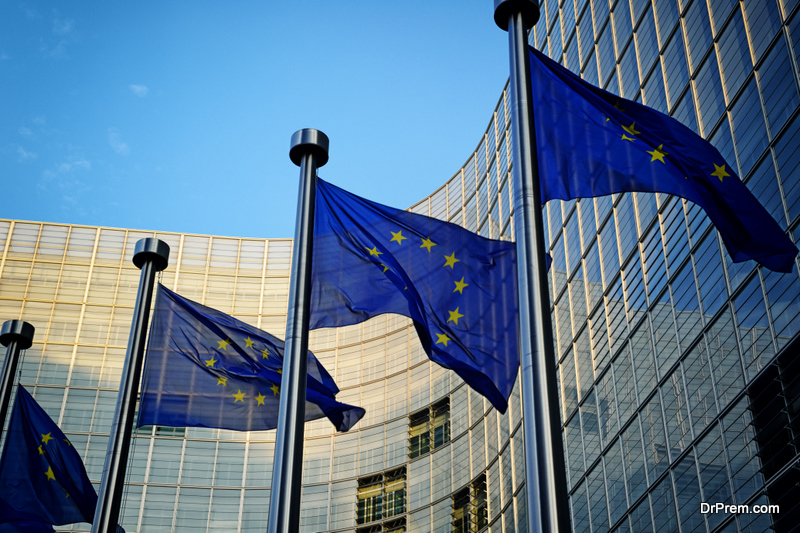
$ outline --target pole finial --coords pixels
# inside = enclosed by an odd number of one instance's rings
[[[290,158],[295,165],[300,166],[303,156],[307,153],[314,153],[317,159],[316,163],[317,167],[322,167],[328,162],[329,138],[322,132],[315,129],[308,128],[296,131],[291,137]]]
[[[152,260],[154,264],[156,272],[166,269],[168,265],[170,249],[168,243],[155,238],[144,238],[137,241],[132,261],[140,270],[148,260]]]
[[[538,21],[540,12],[537,3],[532,0],[494,0],[494,18],[497,25],[504,31],[508,31],[509,17],[517,12],[521,13],[524,22],[527,29],[533,28]]]
[[[10,320],[3,323],[0,333],[0,344],[7,347],[12,341],[16,341],[20,349],[27,349],[31,347],[35,329],[33,325],[27,322],[20,320]]]

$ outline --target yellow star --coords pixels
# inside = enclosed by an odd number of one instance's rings
[[[446,347],[448,342],[452,340],[445,334],[438,334],[439,333],[436,334],[438,338],[436,342],[436,344],[442,343]]]
[[[259,394],[255,397],[257,401],[257,405],[265,405],[264,402],[266,396],[262,395],[259,391]]]
[[[656,148],[652,151],[646,152],[651,155],[651,162],[658,160],[665,164],[664,156],[668,155],[667,153],[662,151],[663,145],[662,143],[658,148]]]
[[[424,238],[426,239],[422,239],[422,243],[420,247],[421,248],[425,248],[430,252],[432,247],[436,245],[437,244],[433,242],[428,238]]]
[[[624,134],[623,133],[621,139],[624,140],[634,141],[636,139],[628,137]]]
[[[272,391],[274,396],[279,394],[280,388],[280,387],[275,384],[273,384],[270,388]]]
[[[640,133],[640,132],[635,130],[635,122],[633,122],[630,127],[629,125],[628,127],[622,126],[622,127],[626,132],[632,135],[636,135]]]
[[[278,374],[282,374],[282,370],[283,369],[279,368],[276,370]]]
[[[383,272],[385,273],[388,269],[388,267],[384,264],[382,263],[379,265],[383,267]]]
[[[726,172],[725,168],[726,168],[725,164],[724,163],[721,167],[715,164],[714,163],[715,171],[710,175],[718,177],[721,182],[723,181],[723,177],[728,177],[731,175]]]
[[[43,444],[47,445],[50,440],[53,440],[53,436],[52,438],[51,433],[46,433],[48,434],[42,434],[42,440]]]
[[[230,344],[230,340],[228,339],[222,341],[218,341],[218,349],[226,350],[228,344],[229,345]]]
[[[266,347],[265,349],[261,351],[262,355],[262,359],[269,359],[268,355],[269,355],[268,349]]]
[[[372,249],[367,248],[367,249],[369,252],[370,256],[374,256],[377,257],[380,255],[382,255],[382,252],[377,251],[377,247],[373,247]]]
[[[226,377],[217,377],[218,381],[217,385],[220,385],[227,386],[227,382],[226,384],[228,378]]]
[[[212,358],[208,360],[205,360],[206,366],[207,367],[213,368],[215,363],[217,362],[217,361],[212,354]]]
[[[40,446],[42,445],[38,446],[39,455],[43,455],[44,453],[42,446]]]
[[[249,336],[245,339],[246,347],[247,348],[252,348],[254,343],[254,342]]]
[[[407,237],[402,236],[402,231],[395,232],[390,232],[393,236],[393,237],[390,242],[396,242],[400,245],[401,245],[403,240],[407,239]]]
[[[46,475],[48,480],[55,480],[55,477],[52,468],[53,467],[49,467],[45,474]]]
[[[242,401],[246,394],[244,393],[239,389],[237,393],[235,393],[231,394],[235,397],[235,399],[234,403],[239,402],[245,403]]]
[[[455,263],[460,261],[459,259],[455,258],[454,252],[449,256],[445,255],[446,262],[444,266],[450,266],[452,270],[453,266],[454,268]]]
[[[453,292],[457,291],[461,294],[463,294],[463,289],[468,286],[470,285],[464,282],[464,277],[462,277],[460,281],[455,281],[456,288],[455,288]]]
[[[67,490],[62,487],[61,487],[63,492],[65,493],[65,499],[67,499],[69,498],[69,494]]]
[[[63,439],[67,444],[69,446],[71,446],[71,442],[67,439],[65,439],[67,438]]]
[[[448,321],[446,322],[450,322],[453,321],[457,326],[458,324],[458,319],[464,316],[464,315],[459,313],[459,307],[457,307],[456,310],[452,311],[448,311],[449,315]]]

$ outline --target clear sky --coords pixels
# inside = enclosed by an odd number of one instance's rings
[[[329,163],[320,170],[320,176],[357,194],[400,208],[408,207],[440,186],[464,163],[487,126],[508,77],[508,35],[493,24],[493,0],[337,1],[32,2],[0,1],[0,218],[248,237],[293,237],[299,169],[288,160],[289,137],[298,129],[312,127],[327,133],[331,142]]]

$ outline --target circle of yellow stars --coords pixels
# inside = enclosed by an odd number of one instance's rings
[[[267,346],[262,350],[258,350],[255,346],[256,341],[249,336],[244,339],[245,349],[253,349],[260,353],[263,359],[269,360],[270,353]],[[244,404],[247,393],[241,391],[241,389],[237,389],[237,392],[231,394],[234,404],[240,402]],[[268,396],[263,394],[260,390],[253,398],[256,402],[256,406],[266,406],[265,401]],[[230,337],[216,342],[218,350],[226,351],[228,346],[232,344]],[[212,353],[210,359],[204,360],[205,367],[214,369],[216,363],[220,361]],[[220,376],[214,376],[217,380],[217,385],[227,387],[228,377]],[[273,397],[279,395],[280,391],[280,385],[273,383],[270,388]],[[282,369],[277,369],[278,374],[282,373]]]
[[[449,316],[447,322],[453,322],[457,327],[459,324],[459,320],[465,316],[460,310],[460,305],[453,310],[448,311]],[[443,268],[449,267],[452,271],[460,260],[455,255],[455,251],[450,254],[444,256],[444,261]],[[424,248],[428,253],[432,253],[433,248],[438,245],[428,237],[419,237],[420,241],[419,248]],[[392,237],[389,242],[396,242],[398,246],[402,246],[404,240],[410,239],[402,234],[402,229],[396,232],[390,231]],[[462,294],[465,288],[469,287],[469,283],[465,282],[465,278],[463,275],[460,280],[454,281],[455,287],[452,292]],[[449,342],[453,340],[445,333],[436,333],[437,338],[435,344],[441,344],[447,347]],[[377,246],[370,247],[364,246],[371,259],[373,257],[379,260],[383,252],[379,251]],[[378,263],[385,273],[389,268],[385,263]]]
[[[638,140],[637,136],[642,132],[636,129],[636,121],[627,126],[619,124],[624,131],[621,135],[621,140],[625,140],[631,142]],[[645,152],[651,156],[650,162],[653,163],[657,161],[666,165],[665,157],[669,155],[664,149],[663,143],[657,147]],[[717,177],[722,182],[724,182],[723,178],[732,176],[727,172],[725,163],[718,165],[712,162],[715,171],[710,172],[710,176]],[[620,106],[618,101],[614,106],[617,110],[625,112]],[[612,119],[606,117],[606,123]],[[683,177],[688,180],[688,175]]]

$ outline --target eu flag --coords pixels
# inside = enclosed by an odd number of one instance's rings
[[[147,352],[137,426],[158,425],[178,427],[206,427],[245,431],[274,429],[277,425],[281,387],[284,341],[221,312],[189,300],[159,285]],[[313,354],[309,351],[305,421],[314,420],[326,416],[339,431],[347,431],[361,419],[366,412],[361,408],[337,402],[334,397],[339,391],[332,378]]]
[[[0,531],[51,531],[50,524],[61,525],[79,522],[92,522],[97,501],[97,495],[89,479],[79,454],[55,423],[22,386],[18,386],[15,403],[0,464],[0,524]]]
[[[719,232],[732,259],[737,262],[753,259],[773,271],[790,272],[798,249],[711,144],[676,120],[648,107],[626,100],[593,86],[531,47],[530,54],[532,90],[542,201],[600,196],[624,192],[656,192],[674,194],[702,207]]]
[[[316,191],[310,329],[356,324],[385,313],[401,314],[413,320],[422,345],[431,360],[455,372],[472,388],[486,397],[500,412],[504,412],[519,367],[517,286],[515,243],[486,239],[453,224],[371,202],[318,179]]]

